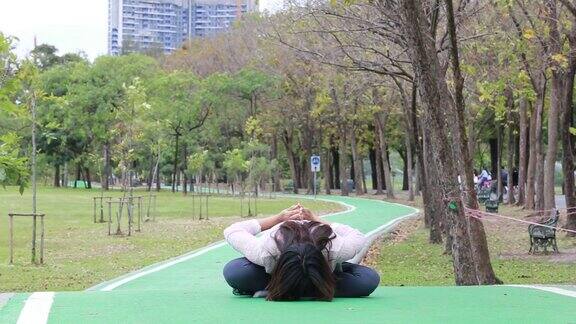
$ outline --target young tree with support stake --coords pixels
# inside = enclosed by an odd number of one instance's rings
[[[122,105],[118,107],[116,114],[117,124],[115,130],[120,141],[114,146],[115,158],[116,158],[122,174],[122,184],[123,196],[119,203],[117,223],[117,235],[121,234],[120,224],[123,213],[124,204],[126,204],[129,226],[128,236],[131,234],[131,228],[133,213],[133,188],[132,183],[134,176],[133,172],[134,154],[135,143],[141,139],[143,131],[143,117],[151,107],[147,101],[147,95],[140,79],[135,77],[130,84],[124,86],[126,98]]]

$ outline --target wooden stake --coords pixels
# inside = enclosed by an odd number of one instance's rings
[[[44,238],[45,234],[44,221],[44,215],[40,215],[41,228],[40,245],[40,264],[43,264],[44,262]]]
[[[9,264],[12,265],[13,263],[13,251],[14,247],[13,236],[13,215],[9,215],[9,245],[10,255]]]
[[[99,222],[102,223],[104,222],[104,210],[103,201],[104,197],[100,197],[100,218]]]
[[[142,214],[141,210],[142,202],[142,197],[138,197],[138,204],[137,209],[138,207],[138,232],[141,232],[141,226]]]
[[[37,221],[36,223],[37,218],[36,215],[33,215],[33,222],[32,241],[32,254],[31,261],[33,264],[36,263],[36,235]]]
[[[98,222],[96,220],[96,203],[97,197],[93,197],[93,221],[94,223]]]
[[[111,200],[107,202],[108,204],[108,235],[111,235],[111,231],[112,215],[112,202]]]

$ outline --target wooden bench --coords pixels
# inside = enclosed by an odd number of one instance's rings
[[[557,253],[559,252],[557,247],[556,236],[556,227],[558,223],[559,219],[559,212],[554,209],[552,216],[547,220],[540,224],[547,226],[541,226],[533,224],[529,225],[528,230],[530,238],[530,244],[531,244],[529,252],[532,253],[538,252],[538,249],[541,248],[546,252],[547,252],[548,247],[552,247],[553,251]]]

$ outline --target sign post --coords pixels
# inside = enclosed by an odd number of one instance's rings
[[[316,155],[312,155],[314,156],[311,156],[311,171],[312,171],[314,175],[313,186],[314,198],[316,198],[317,192],[316,186],[317,174],[320,170],[320,165],[321,159],[320,161],[320,156]]]

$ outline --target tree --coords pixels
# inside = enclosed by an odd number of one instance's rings
[[[46,70],[53,66],[59,64],[61,60],[59,56],[56,54],[58,51],[56,47],[52,45],[46,44],[42,44],[35,47],[30,53],[31,58],[33,63],[41,70]]]
[[[170,134],[174,139],[173,171],[172,180],[172,192],[176,191],[179,170],[180,144],[180,139],[191,132],[203,126],[209,114],[212,103],[204,94],[203,84],[191,74],[182,72],[174,72],[163,75],[160,75],[157,79],[151,82],[150,89],[152,103],[157,109],[156,119],[163,120],[166,127]]]
[[[0,122],[0,164],[0,186],[4,187],[8,185],[18,185],[20,193],[23,193],[29,179],[28,159],[21,154],[20,147],[21,138],[15,130],[5,127],[4,122]],[[4,36],[0,31],[0,120],[5,121],[10,121],[23,117],[23,112],[13,100],[20,89],[21,85],[20,81],[17,75],[16,55],[12,52],[12,39]]]
[[[234,195],[234,184],[240,185],[242,188],[243,174],[247,169],[247,162],[245,159],[241,150],[236,148],[232,150],[225,153],[224,158],[223,167],[230,178],[233,179],[232,186],[232,192]]]

